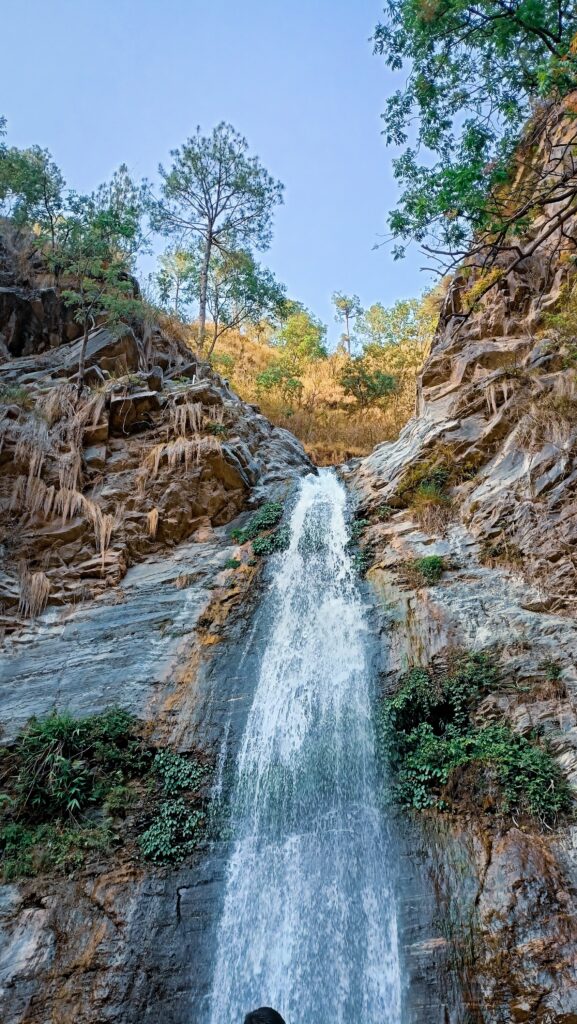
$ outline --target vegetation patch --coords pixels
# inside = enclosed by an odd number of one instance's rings
[[[515,733],[505,724],[479,726],[475,721],[475,712],[484,696],[499,685],[499,671],[486,655],[471,653],[456,658],[448,673],[440,678],[418,667],[408,673],[394,697],[383,702],[379,710],[378,734],[381,753],[393,770],[393,792],[401,804],[419,810],[426,808],[486,814],[532,820],[548,827],[572,809],[571,792],[550,752],[534,735],[528,739]]]
[[[34,407],[34,402],[28,390],[23,385],[5,385],[0,388],[0,404],[12,405],[16,405],[25,410],[30,410]]]
[[[290,529],[286,526],[276,529],[284,513],[284,505],[279,502],[267,502],[253,515],[246,527],[232,531],[231,536],[237,543],[242,544],[252,541],[254,554],[264,556],[286,550],[290,543]]]
[[[444,557],[437,555],[425,556],[416,560],[410,564],[413,571],[420,577],[422,582],[429,586],[436,585],[439,581],[445,568]]]
[[[209,771],[193,759],[165,750],[156,751],[145,742],[138,721],[121,709],[113,708],[101,714],[75,720],[69,713],[55,713],[42,720],[32,719],[13,746],[0,750],[0,866],[5,880],[52,871],[71,871],[82,866],[90,854],[105,856],[115,847],[138,840],[142,855],[156,862],[175,862],[188,855],[201,837],[204,818],[203,801],[200,791]],[[178,805],[170,814],[166,804],[177,801]],[[142,833],[139,823],[146,820],[147,829]]]

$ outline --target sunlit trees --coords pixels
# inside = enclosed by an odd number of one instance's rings
[[[285,318],[273,341],[280,354],[267,369],[257,376],[257,386],[260,391],[278,391],[286,401],[301,397],[303,389],[303,375],[308,367],[317,361],[328,357],[325,343],[326,333],[326,326],[308,310],[298,303],[288,300],[284,305]]]
[[[185,313],[195,299],[197,292],[197,262],[191,252],[182,248],[176,247],[168,250],[159,257],[158,264],[158,269],[154,277],[154,282],[156,286],[161,304],[178,316]]]
[[[563,237],[562,226],[573,213],[577,194],[577,169],[574,156],[577,128],[569,115],[565,135],[559,138],[557,101],[574,89],[577,81],[577,53],[574,43],[577,25],[574,0],[386,0],[383,20],[374,33],[375,48],[393,71],[403,71],[403,86],[388,99],[383,117],[386,142],[405,148],[392,166],[402,190],[397,208],[388,216],[395,256],[403,256],[408,242],[415,240],[443,274],[469,254],[470,261],[490,268],[498,258],[512,265],[538,249],[557,229],[561,245],[571,244]],[[545,214],[525,250],[519,242],[529,221],[533,222]]]
[[[206,327],[210,265],[215,256],[226,257],[237,251],[265,250],[270,243],[272,231],[272,217],[275,206],[282,202],[283,186],[267,172],[256,157],[248,155],[248,142],[228,124],[220,123],[208,137],[201,134],[200,129],[179,148],[171,152],[172,164],[169,170],[160,165],[159,171],[162,181],[162,195],[152,206],[153,222],[161,231],[186,241],[189,248],[199,247],[202,253],[198,285],[199,325],[199,346],[204,347]]]
[[[22,150],[4,145],[0,146],[0,212],[19,225],[34,226],[39,233],[46,236],[52,249],[56,249],[58,221],[62,218],[65,201],[64,193],[65,183],[63,176],[48,151],[37,146]]]
[[[278,319],[284,300],[284,287],[277,282],[271,271],[257,263],[250,252],[241,250],[228,253],[217,253],[209,265],[207,288],[207,308],[211,322],[211,333],[206,355],[210,357],[219,338],[228,331],[238,330],[248,323],[256,327],[265,318]]]
[[[332,298],[335,309],[335,320],[344,324],[343,341],[350,357],[352,348],[351,341],[351,336],[352,326],[362,314],[362,309],[358,295],[349,295],[339,292],[334,292]]]
[[[123,320],[139,314],[141,305],[136,282],[131,275],[136,255],[145,246],[142,231],[143,197],[142,189],[133,183],[124,164],[115,174],[109,183],[101,186],[89,196],[70,196],[65,220],[66,228],[50,261],[57,261],[64,285],[62,297],[83,330],[77,381],[79,394],[83,390],[86,352],[90,330],[98,324],[107,326],[114,331]]]

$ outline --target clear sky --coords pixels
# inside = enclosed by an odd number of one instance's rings
[[[382,10],[379,0],[107,0],[4,0],[2,7],[2,59],[0,63],[0,110],[8,119],[8,143],[21,146],[37,143],[49,148],[72,188],[90,191],[124,161],[135,176],[154,178],[158,164],[199,125],[207,131],[224,119],[244,134],[266,168],[285,184],[285,203],[276,216],[273,248],[263,257],[287,287],[290,295],[311,307],[328,325],[333,342],[340,331],[333,321],[330,297],[334,289],[358,293],[364,305],[418,294],[429,281],[418,269],[418,255],[396,264],[386,249],[372,250],[384,230],[386,212],[395,199],[390,156],[380,134],[380,112],[394,84],[381,59],[372,55],[370,36]]]

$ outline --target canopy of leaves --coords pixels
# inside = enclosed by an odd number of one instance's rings
[[[300,365],[304,362],[327,357],[327,352],[325,344],[326,328],[315,316],[303,307],[296,307],[286,318],[275,338],[275,345],[280,348],[293,359],[296,365]]]
[[[31,224],[54,231],[56,221],[62,210],[64,202],[63,192],[65,183],[62,175],[48,151],[36,146],[23,150],[4,146],[0,146],[0,209],[5,216],[9,216],[18,224]]]
[[[254,326],[264,319],[278,319],[284,300],[284,287],[277,282],[272,272],[256,262],[250,252],[241,250],[228,253],[217,252],[210,264],[208,274],[207,305],[213,324],[213,337],[210,355],[218,338],[226,331],[239,328],[247,322]],[[197,260],[197,274],[199,269]]]
[[[393,254],[403,256],[407,242],[414,238],[426,248],[451,259],[463,254],[472,236],[480,231],[494,233],[512,213],[498,202],[499,189],[508,182],[523,126],[541,98],[557,99],[575,87],[577,65],[573,40],[577,26],[573,0],[478,0],[386,0],[384,21],[375,28],[375,51],[383,55],[389,68],[406,74],[405,84],[390,97],[383,115],[386,143],[406,148],[394,162],[394,173],[402,189],[398,206],[388,217],[392,238],[398,241]],[[512,222],[516,225],[527,211],[519,208]]]
[[[227,252],[244,248],[266,249],[270,243],[272,231],[272,211],[282,200],[283,186],[264,169],[257,157],[248,157],[248,143],[232,126],[222,122],[207,136],[202,135],[200,129],[179,148],[172,151],[172,167],[167,170],[161,164],[159,171],[162,181],[162,198],[152,207],[153,223],[161,230],[179,235],[191,234],[206,241],[207,235],[218,250]]]
[[[339,380],[345,395],[352,395],[356,400],[359,407],[364,408],[375,404],[386,398],[395,390],[396,382],[394,377],[378,369],[372,370],[361,356],[350,360],[341,372]]]

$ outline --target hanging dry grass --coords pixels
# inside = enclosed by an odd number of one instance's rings
[[[26,566],[22,566],[20,573],[20,596],[18,609],[19,613],[27,617],[35,617],[41,613],[46,606],[51,588],[50,580],[42,571],[30,572]]]
[[[143,462],[139,476],[139,484],[143,485],[148,477],[156,477],[159,471],[161,463],[165,458],[169,469],[173,469],[183,463],[188,470],[194,463],[198,465],[202,456],[221,450],[221,445],[217,438],[211,436],[200,438],[196,437],[190,438],[179,436],[174,441],[156,445],[149,450]]]
[[[203,419],[202,404],[185,401],[177,405],[173,398],[168,406],[169,422],[169,432],[178,436],[185,435],[189,429],[192,434],[197,434],[201,432]]]
[[[66,382],[58,385],[40,396],[37,403],[37,408],[44,418],[50,428],[62,419],[71,419],[74,414],[77,395],[77,390],[75,385]]]
[[[159,520],[159,510],[155,507],[147,513],[147,524],[149,537],[154,540],[157,534]]]

